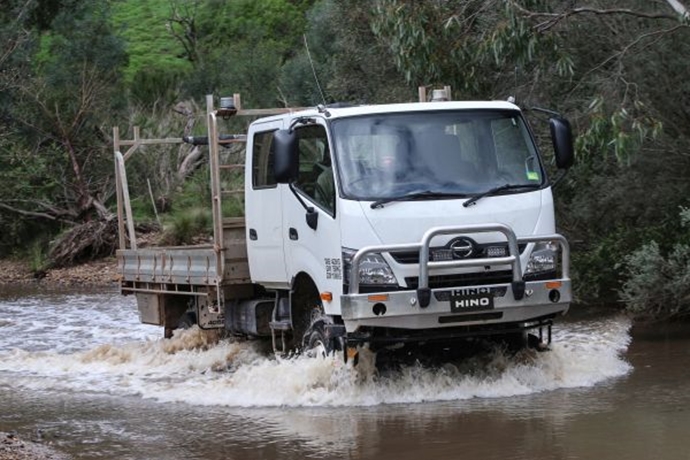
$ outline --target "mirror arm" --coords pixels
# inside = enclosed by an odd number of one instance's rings
[[[291,191],[297,199],[299,203],[303,206],[306,211],[310,210],[310,207],[312,210],[314,209],[307,205],[297,191],[294,185],[294,181],[288,184],[288,185]]]
[[[307,224],[311,229],[316,230],[318,223],[318,213],[312,206],[308,206],[300,195],[297,191],[294,185],[294,181],[288,184],[291,191],[294,195],[298,201],[304,208],[306,212],[306,220]]]
[[[568,169],[562,169],[558,171],[558,175],[556,177],[552,182],[551,180],[551,187],[555,189],[556,186],[561,182],[563,178],[567,175]]]
[[[315,118],[307,117],[298,117],[293,120],[290,124],[288,130],[289,132],[293,132],[295,128],[298,124],[312,124],[316,123],[316,119]]]

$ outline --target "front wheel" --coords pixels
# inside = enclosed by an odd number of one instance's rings
[[[309,328],[307,332],[304,336],[303,345],[303,350],[310,356],[325,358],[326,357],[341,349],[340,343],[335,339],[328,337],[326,332],[325,321],[320,320],[313,323]]]

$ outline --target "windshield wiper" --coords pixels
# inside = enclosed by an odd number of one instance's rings
[[[482,198],[493,195],[503,191],[509,191],[525,189],[537,189],[542,186],[538,184],[505,184],[500,186],[492,188],[484,192],[475,195],[470,198],[463,203],[463,207],[468,207],[472,205]]]
[[[424,191],[414,192],[395,197],[383,198],[371,203],[370,207],[373,209],[382,208],[384,204],[392,202],[420,199],[447,198],[467,197],[467,194],[454,193],[436,192],[429,190]]]

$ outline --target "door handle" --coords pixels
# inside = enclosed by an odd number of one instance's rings
[[[290,227],[289,230],[289,239],[295,241],[299,239],[298,233],[296,229],[292,227]]]
[[[252,228],[250,228],[249,231],[249,238],[254,241],[258,240],[258,235],[256,230]]]

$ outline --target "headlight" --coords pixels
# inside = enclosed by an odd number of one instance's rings
[[[359,281],[361,285],[388,285],[397,286],[398,282],[390,267],[381,254],[375,253],[369,253],[360,261],[359,268]],[[342,255],[344,270],[345,282],[349,284],[352,264],[352,260],[357,251],[352,249],[343,248]]]
[[[552,271],[556,271],[558,256],[558,246],[552,242],[548,242],[546,243],[537,243],[532,252],[526,268],[525,275]]]

